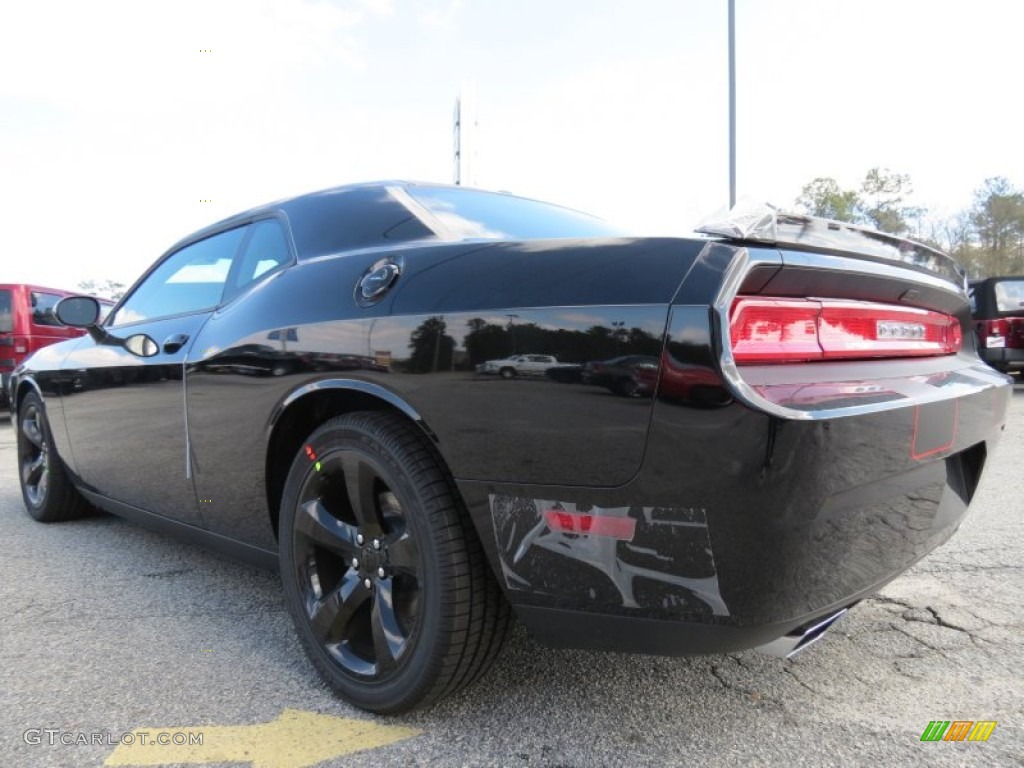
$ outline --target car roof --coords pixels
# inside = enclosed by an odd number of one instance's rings
[[[563,206],[507,193],[456,185],[404,180],[385,180],[338,186],[279,200],[254,207],[214,223],[176,242],[167,252],[171,252],[215,234],[263,218],[278,217],[289,221],[297,256],[300,261],[340,252],[366,248],[375,248],[405,242],[437,240],[441,236],[436,226],[443,223],[408,192],[412,189],[430,189],[473,193],[533,202],[589,218],[593,217]]]

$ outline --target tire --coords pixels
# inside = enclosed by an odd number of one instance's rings
[[[453,483],[434,448],[413,424],[388,412],[360,412],[333,418],[311,434],[294,460],[283,491],[280,521],[281,572],[286,601],[304,650],[326,683],[340,696],[357,707],[381,714],[402,712],[434,701],[473,682],[493,663],[507,634],[511,613]]]
[[[620,392],[624,397],[631,398],[641,397],[641,395],[638,384],[631,378],[624,381],[620,386]]]
[[[41,397],[32,391],[22,401],[17,411],[17,447],[20,485],[24,502],[29,515],[37,521],[44,523],[61,522],[82,517],[90,511],[89,505],[73,485],[62,461],[56,451]]]
[[[514,368],[509,367],[505,367],[500,370],[500,376],[505,379],[510,379],[514,378],[517,374]]]

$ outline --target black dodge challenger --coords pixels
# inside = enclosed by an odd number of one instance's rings
[[[39,351],[17,371],[10,386],[22,491],[29,514],[41,522],[68,520],[95,506],[279,570],[300,641],[319,673],[345,699],[368,710],[393,713],[432,701],[474,681],[495,660],[514,612],[539,639],[551,645],[662,654],[720,653],[755,647],[785,657],[813,642],[843,611],[889,582],[948,538],[961,522],[1004,422],[1012,387],[977,357],[962,273],[947,256],[916,243],[834,222],[758,210],[722,219],[691,238],[635,238],[579,212],[514,196],[439,185],[392,182],[341,187],[260,207],[213,225],[177,243],[152,266],[101,323],[91,297],[64,298],[57,316],[89,334]],[[476,364],[515,354],[544,354],[570,365],[633,355],[654,360],[642,396],[627,399],[569,378],[477,376]]]

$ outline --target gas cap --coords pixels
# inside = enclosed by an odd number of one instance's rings
[[[357,289],[357,296],[365,302],[372,302],[379,299],[393,286],[400,274],[400,267],[391,261],[383,264],[376,265],[360,279]]]

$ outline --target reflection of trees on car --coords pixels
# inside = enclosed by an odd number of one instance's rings
[[[409,346],[413,351],[408,363],[408,372],[425,373],[452,369],[455,339],[446,333],[447,325],[442,317],[429,317],[412,332]]]
[[[475,365],[490,359],[496,359],[512,354],[512,346],[507,329],[497,324],[490,324],[480,318],[473,318],[466,323],[470,330],[463,340],[471,364]]]

